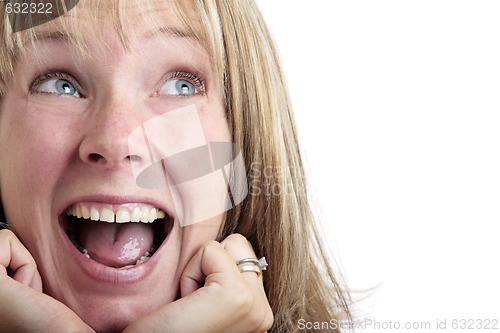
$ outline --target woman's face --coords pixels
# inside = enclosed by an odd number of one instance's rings
[[[125,49],[108,16],[99,19],[98,36],[94,32],[94,27],[80,18],[90,57],[73,44],[71,34],[62,35],[46,24],[35,28],[40,38],[16,61],[14,75],[9,91],[1,100],[0,123],[0,183],[2,200],[9,224],[35,258],[44,283],[44,292],[64,302],[96,330],[122,327],[136,318],[178,297],[180,275],[188,261],[201,244],[216,237],[222,219],[221,215],[182,227],[179,218],[186,215],[184,198],[189,196],[161,183],[161,177],[152,179],[161,185],[151,189],[137,181],[137,174],[154,161],[198,145],[200,140],[230,142],[230,137],[221,95],[207,52],[184,28],[166,6],[162,10],[155,8],[164,25],[159,32],[145,22],[138,11],[132,24],[135,37],[129,39],[129,48]],[[135,265],[151,247],[159,247],[150,259]],[[155,146],[165,156],[153,157],[155,150],[141,149],[145,141],[147,147]],[[144,133],[139,144],[133,134]],[[164,164],[158,163],[160,172],[169,168]],[[161,125],[162,131],[154,132],[155,123]],[[109,223],[105,220],[129,223]]]

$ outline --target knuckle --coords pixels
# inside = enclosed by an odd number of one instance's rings
[[[28,264],[32,265],[33,270],[37,271],[38,269],[37,263],[36,262],[32,255],[31,254],[28,258]]]
[[[269,305],[268,305],[266,310],[264,319],[262,322],[261,329],[264,331],[270,330],[274,322],[274,315]]]
[[[248,317],[249,322],[249,326],[254,328],[255,331],[260,332],[265,332],[271,328],[274,321],[273,313],[268,305],[263,306],[259,305],[254,306],[252,313]]]
[[[220,249],[220,243],[214,240],[212,240],[207,242],[203,245],[202,250],[206,253],[211,253]]]
[[[230,234],[222,243],[227,251],[237,253],[241,253],[243,250],[243,253],[252,253],[253,251],[252,245],[250,243],[243,235],[239,234]]]
[[[234,288],[231,293],[232,297],[230,299],[231,301],[230,308],[237,309],[245,320],[247,327],[252,329],[252,331],[259,332],[264,332],[268,330],[272,327],[274,320],[274,315],[266,297],[263,298],[256,294],[249,288],[246,286],[242,285]]]
[[[0,232],[0,239],[6,239],[17,238],[13,232],[11,230],[7,229],[1,229]]]
[[[252,308],[255,301],[254,296],[251,290],[245,285],[241,284],[233,289],[231,293],[232,306],[236,309],[241,309],[239,310],[245,313],[251,313]]]
[[[237,233],[229,235],[226,239],[228,242],[232,242],[242,244],[247,244],[249,243],[247,239],[242,235]]]

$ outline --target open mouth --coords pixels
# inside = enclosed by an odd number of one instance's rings
[[[130,203],[117,205],[97,203],[77,203],[67,208],[59,219],[64,230],[74,246],[83,256],[107,266],[119,269],[125,269],[135,267],[149,260],[161,245],[173,227],[173,218],[157,207],[148,204],[138,203]]]

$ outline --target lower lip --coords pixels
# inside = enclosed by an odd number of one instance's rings
[[[160,246],[152,256],[145,262],[134,267],[118,269],[104,265],[83,255],[73,244],[62,227],[60,230],[65,245],[68,249],[68,251],[81,268],[86,275],[96,282],[112,285],[129,285],[138,283],[144,280],[150,275],[157,263],[170,237],[172,231],[171,229]]]

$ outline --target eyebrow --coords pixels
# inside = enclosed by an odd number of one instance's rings
[[[190,32],[185,30],[172,27],[162,27],[148,31],[144,34],[144,38],[148,39],[152,38],[156,36],[165,35],[168,37],[177,38],[194,38],[195,36]],[[76,41],[78,38],[72,33],[65,31],[66,32],[58,31],[42,31],[34,33],[34,39],[37,41],[46,39],[50,40],[59,41]]]
[[[185,30],[172,27],[161,27],[147,32],[144,36],[144,37],[148,39],[155,36],[162,35],[166,35],[170,37],[179,38],[192,38],[195,36],[190,32]]]
[[[46,39],[57,40],[66,41],[75,40],[77,39],[75,35],[71,33],[67,32],[57,31],[42,31],[40,32],[35,32],[33,36],[35,41]]]

